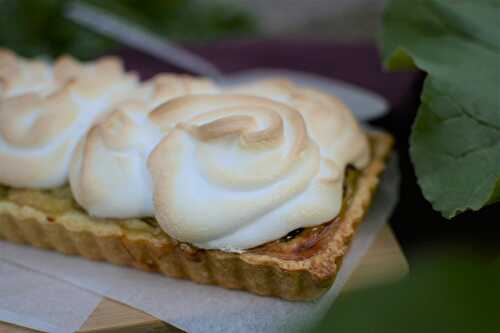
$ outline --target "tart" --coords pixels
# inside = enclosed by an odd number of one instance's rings
[[[119,59],[109,58],[85,64],[66,57],[53,64],[24,59],[0,49],[0,238],[64,253],[162,273],[168,276],[292,300],[309,300],[321,296],[332,284],[358,225],[367,211],[392,146],[392,137],[380,132],[365,132],[345,105],[333,96],[279,79],[222,89],[208,79],[162,74],[142,84],[135,75],[125,71]]]
[[[333,282],[357,228],[368,209],[391,149],[393,140],[389,135],[379,132],[369,134],[372,159],[367,167],[359,171],[348,170],[341,213],[334,219],[318,226],[296,230],[281,239],[264,244],[241,253],[230,253],[217,250],[205,250],[186,243],[176,241],[164,232],[153,218],[107,220],[91,218],[76,204],[68,187],[51,190],[28,190],[0,187],[0,238],[14,242],[57,251],[69,255],[79,255],[92,260],[107,261],[114,264],[130,266],[147,271],[159,272],[170,277],[188,279],[198,283],[219,285],[226,288],[246,290],[255,294],[278,297],[290,300],[310,300],[318,297],[328,290]]]

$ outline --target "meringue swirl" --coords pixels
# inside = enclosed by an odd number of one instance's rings
[[[335,97],[310,89],[302,88],[284,80],[270,80],[223,90],[208,80],[176,75],[160,75],[141,85],[135,74],[127,73],[118,59],[106,58],[83,64],[69,57],[62,57],[53,64],[22,58],[0,48],[0,184],[16,187],[50,188],[62,185],[69,179],[74,198],[90,215],[106,218],[126,218],[155,216],[163,230],[177,240],[188,242],[202,248],[241,251],[281,238],[294,229],[319,225],[338,216],[342,204],[344,173],[348,164],[363,169],[371,159],[368,140],[348,108]]]
[[[300,87],[289,81],[281,79],[271,79],[238,86],[229,90],[234,93],[243,94],[268,98],[288,105],[299,110],[304,118],[309,132],[313,140],[319,144],[323,156],[336,161],[344,167],[348,164],[352,164],[360,169],[366,166],[370,159],[368,140],[349,108],[336,97],[317,90]]]
[[[125,73],[120,61],[114,58],[104,58],[95,62],[83,65],[68,57],[61,58],[53,66],[41,62],[25,60],[10,53],[0,53],[0,165],[0,183],[15,187],[42,188],[50,188],[63,185],[67,181],[69,170],[69,163],[76,145],[92,125],[106,114],[111,106],[126,96],[137,84],[137,76]]]
[[[150,155],[148,165],[153,177],[156,218],[167,233],[176,239],[194,244],[202,248],[237,251],[249,248],[280,238],[296,228],[318,225],[336,216],[340,210],[342,198],[343,168],[343,158],[331,159],[321,154],[322,147],[312,139],[303,116],[298,110],[288,105],[260,97],[221,94],[216,96],[188,96],[176,99],[152,112],[151,116],[162,130],[170,129]]]
[[[197,79],[187,76],[162,74],[145,83],[124,102],[117,106],[115,111],[104,121],[94,126],[85,138],[78,146],[70,168],[70,183],[73,194],[77,202],[86,209],[89,214],[96,217],[119,218],[154,216],[152,180],[146,165],[146,161],[151,151],[165,134],[149,117],[149,113],[157,106],[174,98],[188,94],[205,93],[215,93],[217,89],[213,83],[204,79]]]

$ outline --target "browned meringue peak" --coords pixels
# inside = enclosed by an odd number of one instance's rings
[[[214,94],[219,92],[219,89],[214,82],[208,79],[204,78],[181,74],[162,73],[157,75],[145,82],[126,100],[120,105],[117,107],[119,108],[129,102],[136,103],[143,103],[146,109],[145,112],[148,113],[161,104],[180,96],[195,94]]]
[[[234,251],[250,248],[281,237],[296,228],[317,225],[329,220],[338,214],[341,205],[343,173],[338,169],[345,157],[339,156],[332,161],[321,156],[319,143],[313,140],[300,112],[286,104],[255,96],[221,94],[213,96],[188,96],[175,99],[154,110],[149,117],[164,130],[169,132],[150,154],[148,166],[153,178],[156,216],[162,228],[170,235],[179,240],[189,242],[203,248],[212,248]]]
[[[46,188],[60,186],[67,181],[69,162],[77,142],[85,135],[89,127],[108,112],[112,106],[126,97],[137,85],[137,75],[126,73],[118,59],[106,59],[84,64],[79,63],[67,57],[58,60],[53,67],[46,65],[51,79],[42,84],[28,78],[38,76],[30,72],[33,62],[15,57],[12,53],[4,54],[3,64],[14,63],[14,71],[3,70],[7,91],[0,99],[0,165],[0,183],[15,187]],[[37,70],[40,65],[34,65]]]
[[[219,90],[211,81],[183,75],[161,74],[148,81],[130,95],[129,99],[119,104],[114,112],[105,120],[92,128],[85,139],[78,147],[70,169],[70,182],[73,193],[78,203],[94,216],[121,218],[148,216],[154,215],[153,206],[151,177],[147,169],[146,160],[150,152],[165,134],[148,118],[149,112],[159,105],[174,98],[188,94],[215,93]]]
[[[79,94],[86,98],[93,99],[99,99],[105,97],[110,98],[114,103],[129,98],[129,94],[139,87],[138,77],[136,73],[130,72],[125,72],[123,64],[120,58],[112,56],[103,57],[92,62],[82,63],[69,56],[61,56],[54,64],[53,70],[56,81],[64,83],[72,89],[78,91]],[[122,90],[125,86],[130,86],[125,94]]]
[[[320,146],[322,156],[345,165],[351,163],[359,168],[366,166],[370,159],[368,139],[360,127],[349,108],[336,97],[313,89],[298,86],[288,80],[276,78],[242,85],[229,89],[230,92],[264,97],[287,104],[297,109],[304,117],[310,135]],[[344,157],[344,161],[339,161],[338,156]]]
[[[42,95],[49,94],[59,87],[53,76],[51,64],[37,60],[29,60],[18,56],[14,53],[8,50],[0,48],[0,99],[12,96],[21,95],[28,92],[35,92]]]

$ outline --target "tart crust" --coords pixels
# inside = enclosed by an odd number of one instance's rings
[[[177,242],[166,234],[155,224],[140,219],[118,220],[93,219],[72,202],[59,201],[51,211],[41,209],[37,202],[46,199],[33,196],[29,203],[16,201],[15,196],[8,196],[0,190],[0,239],[56,251],[69,255],[79,255],[92,260],[107,261],[114,264],[130,266],[143,270],[159,272],[170,277],[188,279],[198,283],[218,285],[227,288],[245,290],[256,294],[283,298],[289,300],[309,300],[317,298],[327,291],[334,281],[357,227],[367,212],[393,144],[392,136],[381,132],[369,132],[372,156],[371,163],[360,172],[354,189],[341,214],[336,218],[320,226],[320,231],[307,232],[298,246],[285,246],[286,251],[275,251],[276,246],[269,246],[272,242],[243,253],[228,253],[217,250],[204,250],[185,243]],[[57,197],[57,193],[49,195]]]

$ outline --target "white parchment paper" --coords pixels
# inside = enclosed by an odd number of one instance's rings
[[[395,155],[384,175],[374,202],[365,220],[359,228],[352,245],[334,284],[325,296],[314,302],[290,302],[272,298],[262,297],[243,292],[227,290],[219,287],[200,285],[188,281],[166,278],[156,274],[142,272],[134,269],[119,267],[104,263],[91,262],[83,259],[16,245],[0,241],[0,258],[62,280],[85,289],[111,298],[141,310],[182,329],[191,332],[284,332],[308,325],[320,318],[331,305],[340,292],[360,260],[372,244],[378,231],[388,220],[398,198],[399,174]],[[79,302],[78,298],[73,297],[74,302]]]
[[[98,295],[40,273],[0,260],[0,321],[8,322],[19,326],[28,327],[36,330],[61,333],[72,333],[79,329],[103,298]]]

